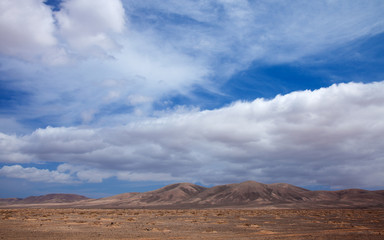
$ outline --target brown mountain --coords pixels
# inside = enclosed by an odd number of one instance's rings
[[[207,189],[204,187],[189,183],[178,183],[176,184],[172,184],[156,190],[142,193],[126,193],[117,195],[110,197],[95,200],[87,202],[87,206],[108,207],[141,207],[156,206],[177,205],[183,203],[192,197]]]
[[[23,199],[0,199],[1,207],[26,207],[38,204],[40,208],[45,206],[53,207],[98,208],[214,208],[218,207],[235,208],[343,208],[384,208],[384,190],[372,191],[357,189],[351,189],[335,191],[312,191],[292,185],[283,183],[265,184],[251,181],[241,183],[221,185],[208,188],[189,183],[179,183],[166,186],[157,190],[141,193],[125,193],[105,198],[95,199],[89,199],[82,196],[71,194],[52,194],[36,197],[31,197]]]
[[[330,207],[334,206],[341,207],[349,207],[353,208],[356,207],[360,208],[367,207],[384,207],[384,196],[383,191],[371,191],[360,189],[345,189],[347,190],[331,191],[310,191],[306,193],[306,196],[309,201],[308,203],[321,207]]]
[[[68,203],[80,201],[90,199],[86,197],[81,195],[73,194],[46,194],[48,195],[36,196],[32,196],[25,198],[20,201],[20,203],[28,204],[43,203]]]
[[[166,186],[157,190],[152,191],[144,193],[140,197],[140,201],[149,204],[173,204],[185,201],[207,189],[204,187],[189,183],[177,183],[179,184],[174,184]]]
[[[242,183],[222,185],[213,187],[206,190],[195,196],[188,201],[191,203],[210,205],[245,205],[253,203],[262,204],[270,204],[285,203],[293,201],[301,201],[305,199],[305,194],[308,190],[291,185],[282,183],[270,184],[264,184],[253,181],[248,181]]]
[[[14,204],[19,201],[23,199],[20,198],[0,198],[0,205],[5,205]]]
[[[251,181],[241,183],[221,185],[207,188],[188,183],[182,183],[166,186],[157,190],[143,193],[129,193],[117,195],[112,197],[92,200],[85,204],[101,207],[124,208],[149,207],[184,208],[230,207],[271,208],[337,208],[384,207],[384,191],[370,191],[358,189],[352,189],[336,191],[312,191],[292,185],[284,183],[265,184]]]
[[[16,198],[0,199],[0,205],[16,204],[20,205],[27,204],[34,204],[65,203],[70,203],[77,202],[90,199],[87,197],[75,194],[46,194],[48,195],[36,196],[31,196],[23,199],[21,198]]]
[[[384,191],[370,191],[358,189],[354,189],[335,191],[312,191],[292,185],[284,183],[265,184],[252,181],[242,182],[244,183],[229,184],[216,186],[209,188],[205,188],[194,184],[186,183],[181,183],[169,185],[153,191],[142,193],[126,193],[106,198],[87,201],[75,206],[78,207],[123,208],[208,208],[216,207],[266,208],[335,208],[384,207]]]

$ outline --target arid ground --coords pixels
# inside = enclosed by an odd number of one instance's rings
[[[269,210],[221,209],[177,210],[119,209],[0,209],[0,239],[7,239],[307,239],[384,239],[384,209],[357,209],[289,210],[273,209]]]

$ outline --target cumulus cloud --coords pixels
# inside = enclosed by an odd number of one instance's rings
[[[19,165],[14,165],[10,166],[3,166],[0,170],[0,176],[3,176],[11,178],[19,178],[34,182],[63,183],[73,183],[75,182],[70,175],[62,173],[60,173],[56,171],[51,171],[47,169],[38,169],[33,167],[29,167],[25,168]]]
[[[38,0],[23,0],[19,1],[5,0],[0,2],[0,53],[8,56],[19,57],[26,60],[33,60],[37,58],[41,58],[47,55],[61,55],[60,51],[55,51],[54,47],[57,43],[55,36],[55,29],[54,20],[50,8]]]
[[[89,55],[99,54],[113,50],[117,50],[119,46],[109,34],[118,33],[123,32],[125,25],[125,14],[124,9],[120,0],[102,1],[104,0],[69,0],[61,3],[61,10],[54,14],[58,22],[60,32],[65,41],[78,52]]]
[[[114,175],[120,179],[139,180],[175,179],[187,181],[197,181],[208,184],[214,184],[241,181],[251,179],[263,182],[286,182],[302,185],[327,185],[335,187],[383,187],[384,177],[384,147],[381,139],[384,132],[384,123],[379,120],[384,118],[384,81],[369,84],[353,83],[334,85],[314,91],[303,91],[277,96],[271,100],[257,99],[252,102],[237,102],[229,106],[214,110],[177,113],[145,121],[135,122],[120,127],[91,129],[71,128],[52,128],[40,129],[33,133],[22,137],[13,137],[15,142],[12,148],[8,148],[8,154],[21,154],[41,161],[54,162],[64,162],[70,165],[61,168],[60,172],[71,171],[81,180],[97,182]]]
[[[54,12],[44,2],[44,0],[27,0],[15,1],[5,0],[0,3],[0,53],[9,56],[14,57],[32,62],[39,62],[51,65],[69,63],[71,58],[95,56],[104,58],[111,52],[121,49],[115,38],[114,34],[119,34],[123,32],[125,27],[125,14],[124,9],[120,0],[103,1],[99,0],[95,1],[86,0],[72,1],[74,0],[63,1],[61,5],[60,11]]]
[[[84,182],[95,183],[99,183],[103,181],[105,179],[114,176],[111,171],[100,169],[93,168],[82,165],[73,165],[65,163],[64,164],[60,164],[57,168],[57,172],[69,174],[80,181]]]
[[[31,162],[33,159],[27,154],[23,154],[23,153],[19,151],[23,146],[24,142],[16,136],[14,135],[8,135],[0,132],[0,150],[1,148],[0,157],[0,161],[4,163],[16,163],[23,162],[21,163]]]
[[[148,180],[152,181],[156,181],[160,182],[165,181],[184,181],[186,180],[182,177],[175,177],[171,175],[173,174],[167,173],[137,173],[126,171],[119,171],[115,174],[119,180],[136,181],[148,181]]]

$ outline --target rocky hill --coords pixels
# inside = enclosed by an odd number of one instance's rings
[[[38,207],[63,207],[86,208],[218,208],[222,207],[229,208],[305,208],[309,209],[314,208],[384,208],[384,190],[372,191],[360,189],[351,189],[335,191],[312,191],[292,185],[284,183],[265,184],[252,181],[247,182],[215,186],[210,188],[206,188],[201,186],[189,183],[182,183],[172,184],[156,190],[142,193],[125,193],[109,197],[97,199],[89,199],[83,196],[72,194],[51,194],[35,197],[30,197],[23,199],[0,199],[0,203],[1,207],[27,207],[31,206]]]
[[[90,199],[87,197],[75,194],[46,194],[48,195],[35,196],[31,196],[23,199],[21,198],[12,198],[0,199],[0,205],[21,205],[38,204],[42,204],[63,203],[70,203],[77,202]]]

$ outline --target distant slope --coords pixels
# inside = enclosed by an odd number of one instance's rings
[[[177,183],[179,184],[174,184],[166,186],[157,190],[156,190],[142,194],[140,201],[149,204],[172,204],[181,202],[186,200],[206,190],[206,188],[201,186],[189,183]]]
[[[204,191],[190,199],[190,203],[214,205],[243,205],[251,203],[273,204],[290,202],[291,201],[299,201],[305,199],[305,194],[308,190],[291,185],[279,183],[280,184],[264,184],[252,181],[248,181],[242,183],[222,185],[213,187]]]
[[[87,202],[87,206],[108,207],[123,207],[121,208],[130,207],[163,206],[168,205],[175,205],[180,204],[194,196],[206,190],[206,188],[204,187],[189,183],[179,183],[175,184],[172,184],[156,190],[148,192],[140,193],[126,193],[117,195],[110,197],[95,200]]]
[[[351,189],[336,191],[312,191],[292,185],[284,183],[265,184],[252,181],[248,181],[241,183],[229,184],[216,186],[209,188],[205,188],[194,184],[186,183],[182,183],[169,185],[154,191],[142,193],[128,193],[100,199],[84,202],[82,207],[88,207],[129,208],[154,207],[163,208],[197,208],[230,207],[271,208],[367,208],[384,207],[384,191],[370,191],[358,189]]]
[[[312,191],[288,184],[284,183],[265,184],[252,181],[247,182],[215,186],[210,188],[206,188],[201,186],[189,183],[182,183],[172,184],[156,190],[142,193],[125,193],[105,198],[97,199],[89,199],[83,196],[72,194],[51,194],[35,197],[30,197],[23,199],[0,199],[0,205],[2,208],[7,207],[29,207],[27,206],[50,207],[101,208],[215,208],[219,207],[234,208],[326,208],[384,208],[384,190],[372,191],[357,189],[351,189],[335,191]]]
[[[23,199],[19,198],[0,198],[0,206],[2,205],[6,205],[13,204]]]
[[[22,199],[19,203],[29,204],[44,203],[68,203],[80,201],[90,199],[86,197],[81,195],[73,194],[46,194],[48,195],[37,196],[33,196]]]
[[[24,204],[28,205],[29,204],[33,204],[64,203],[70,203],[77,202],[90,199],[87,197],[75,194],[46,194],[48,195],[36,196],[31,196],[23,199],[19,198],[0,199],[0,204],[3,205],[16,204],[20,205]]]
[[[360,189],[345,189],[347,190],[331,191],[310,191],[305,194],[310,204],[312,204],[321,207],[342,207],[357,208],[376,207],[380,208],[384,207],[384,196],[383,191],[371,191]]]

